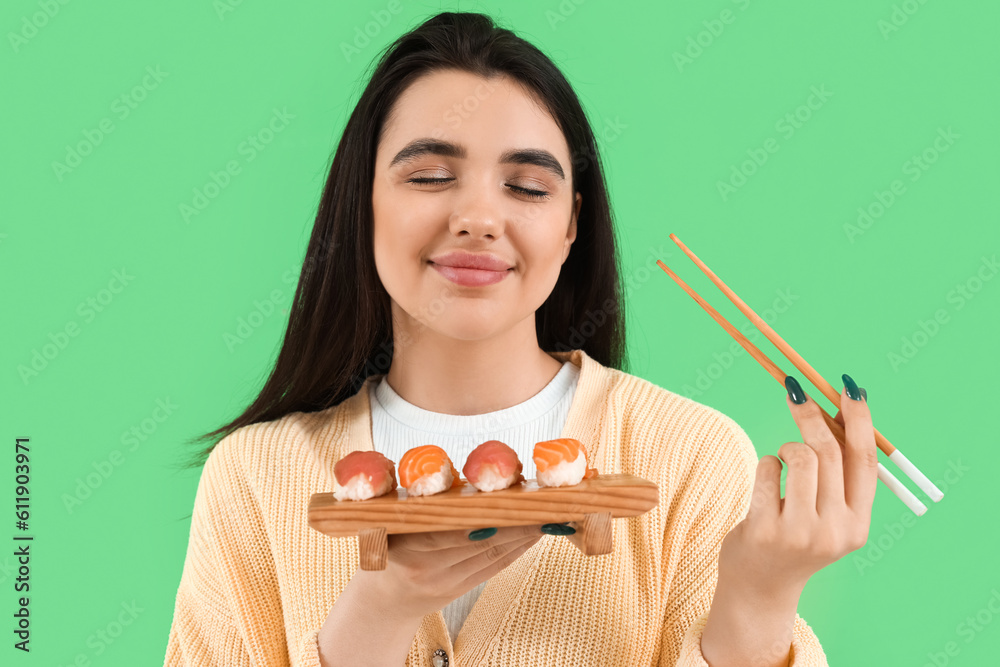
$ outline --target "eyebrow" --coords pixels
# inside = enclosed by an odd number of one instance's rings
[[[424,155],[437,155],[462,159],[467,158],[467,150],[462,146],[452,142],[431,138],[421,138],[412,141],[396,154],[389,164],[390,169],[396,165],[408,163]],[[499,160],[500,164],[532,164],[547,170],[560,179],[565,181],[565,174],[558,160],[549,152],[544,149],[510,149],[502,153]]]

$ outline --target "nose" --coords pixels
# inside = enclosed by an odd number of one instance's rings
[[[503,207],[494,184],[488,183],[489,178],[483,178],[479,185],[468,185],[462,188],[455,201],[455,207],[449,221],[450,231],[457,236],[467,234],[475,238],[485,237],[495,239],[503,235],[505,225]]]

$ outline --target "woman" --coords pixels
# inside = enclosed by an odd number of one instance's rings
[[[321,202],[279,359],[261,394],[240,418],[207,436],[225,435],[207,454],[196,498],[189,545],[167,648],[166,665],[374,665],[827,665],[823,649],[795,606],[809,576],[865,543],[876,482],[875,447],[868,407],[847,375],[843,406],[849,442],[843,455],[815,405],[789,377],[787,403],[806,442],[786,444],[778,451],[789,467],[785,499],[780,498],[780,460],[768,455],[759,461],[743,429],[723,414],[624,372],[624,317],[612,221],[596,145],[584,112],[570,86],[548,57],[480,14],[442,13],[397,40],[382,57],[342,136]],[[573,528],[561,524],[390,536],[388,569],[376,572],[358,570],[357,539],[330,539],[307,526],[306,509],[312,492],[333,489],[332,465],[349,451],[375,449],[395,460],[409,447],[432,442],[446,448],[459,469],[473,445],[498,438],[517,449],[527,478],[535,477],[529,450],[535,441],[571,436],[587,444],[600,473],[631,473],[658,483],[659,507],[639,517],[615,521],[613,553],[586,558],[561,535]]]

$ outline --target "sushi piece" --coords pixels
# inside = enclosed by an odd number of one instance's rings
[[[342,458],[334,465],[334,478],[335,482],[334,495],[338,501],[349,500],[363,500],[384,495],[397,488],[394,462],[379,452],[373,451],[353,451]]]
[[[536,443],[533,452],[533,460],[536,466],[538,485],[542,487],[553,487],[574,485],[596,476],[599,472],[590,466],[589,456],[582,442],[571,438],[560,438]]]
[[[522,471],[523,467],[514,450],[503,442],[496,440],[490,440],[478,445],[468,456],[462,471],[469,483],[481,492],[488,492],[505,489],[516,483],[524,481]]]
[[[464,484],[449,457],[443,449],[435,445],[428,444],[411,448],[401,458],[399,464],[399,481],[410,496],[419,496],[436,494]]]

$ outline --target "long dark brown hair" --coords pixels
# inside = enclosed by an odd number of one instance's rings
[[[201,467],[218,441],[241,427],[280,418],[294,412],[312,412],[332,407],[356,393],[369,375],[388,372],[393,352],[389,297],[376,272],[374,260],[372,196],[375,156],[384,121],[401,93],[420,76],[442,69],[462,70],[488,79],[505,74],[534,93],[559,125],[571,151],[573,191],[583,194],[576,238],[551,294],[536,312],[536,330],[540,348],[549,352],[580,349],[605,366],[625,371],[625,314],[617,248],[605,181],[592,129],[576,94],[555,64],[533,45],[479,13],[446,12],[438,14],[396,40],[376,56],[377,65],[342,133],[322,195],[280,351],[271,374],[254,402],[235,420],[190,442],[213,441],[195,455],[186,466]]]

